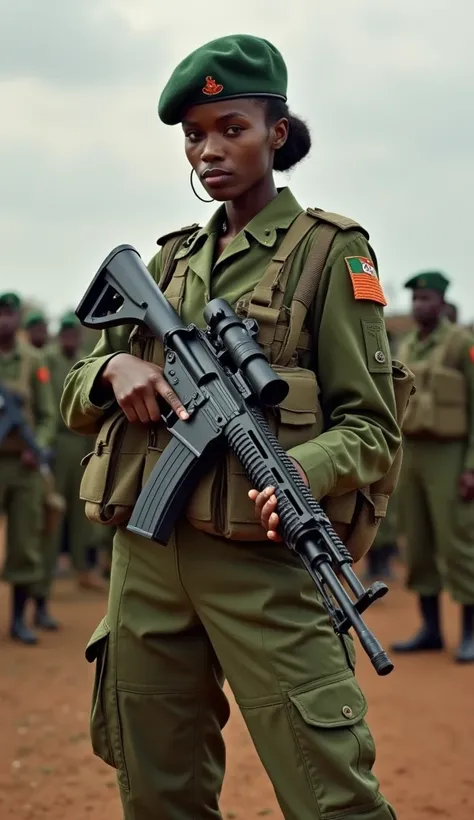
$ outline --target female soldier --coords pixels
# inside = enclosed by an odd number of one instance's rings
[[[221,817],[218,804],[226,755],[221,733],[230,711],[222,687],[227,678],[287,820],[354,818],[383,820],[396,816],[381,795],[371,770],[376,750],[365,721],[366,703],[353,675],[353,647],[336,634],[305,570],[279,540],[276,501],[271,488],[261,493],[249,489],[238,465],[228,456],[197,488],[166,549],[119,528],[115,541],[108,614],[92,637],[85,656],[98,662],[90,729],[95,752],[116,769],[126,820],[208,820]],[[310,248],[317,239],[320,221],[308,217],[287,188],[276,190],[272,170],[287,171],[309,153],[310,139],[306,125],[289,113],[286,104],[287,73],[283,58],[268,41],[240,34],[215,40],[196,50],[176,68],[162,94],[158,109],[162,122],[182,125],[187,159],[208,193],[222,204],[204,229],[192,227],[158,241],[164,246],[148,267],[184,320],[203,326],[203,309],[209,298],[224,297],[238,310],[260,319],[260,341],[291,386],[279,412],[276,432],[317,499],[351,496],[386,474],[400,445],[389,353],[382,315],[383,296],[364,232],[343,221],[329,253],[310,323],[312,343],[303,330],[298,341],[300,362],[313,362],[313,370],[295,366],[295,356],[280,357],[289,333],[292,296]],[[156,395],[163,397],[184,419],[188,415],[162,376],[162,348],[156,340],[128,326],[106,331],[91,356],[75,365],[67,378],[61,407],[70,428],[82,434],[101,433],[84,477],[82,497],[113,522],[137,497],[140,484],[166,443]]]

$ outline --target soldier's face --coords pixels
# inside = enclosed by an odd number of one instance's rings
[[[442,295],[436,291],[427,289],[422,289],[418,288],[413,291],[413,315],[416,322],[422,325],[426,325],[434,322],[439,318],[442,313],[444,302]]]
[[[182,123],[187,158],[208,194],[218,201],[234,200],[256,187],[263,179],[271,176],[274,153],[286,140],[288,129],[287,120],[283,119],[269,127],[265,115],[265,107],[256,100],[241,98],[231,100],[194,106],[188,110]]]
[[[7,339],[12,337],[18,329],[20,321],[20,315],[18,311],[6,306],[0,306],[0,338]]]
[[[48,333],[47,326],[41,323],[32,326],[28,331],[28,335],[30,343],[34,346],[38,348],[42,348],[46,344],[48,337]]]
[[[81,344],[81,327],[75,327],[73,328],[64,328],[59,335],[60,345],[63,352],[68,356],[74,356]]]

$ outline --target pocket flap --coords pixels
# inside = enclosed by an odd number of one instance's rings
[[[126,422],[126,416],[120,408],[108,418],[104,422],[97,437],[95,452],[99,452],[102,447],[106,447],[109,445],[113,432],[122,422]]]
[[[280,368],[275,365],[274,370],[282,376],[289,386],[289,390],[287,395],[277,408],[284,423],[300,425],[313,424],[318,411],[318,395],[319,391],[314,372],[300,368]]]
[[[96,628],[87,645],[85,652],[86,659],[90,664],[97,659],[101,652],[103,645],[108,638],[110,633],[110,628],[105,617]]]
[[[307,724],[323,728],[334,728],[354,725],[364,717],[367,711],[367,702],[352,672],[344,672],[344,679],[334,680],[334,675],[329,683],[327,678],[305,691],[292,690],[287,694]]]
[[[295,426],[311,425],[315,423],[316,415],[316,411],[305,411],[289,409],[280,404],[279,409],[280,419],[283,424]]]
[[[85,455],[80,461],[80,465],[84,467],[88,464],[92,457],[95,453],[95,449]]]

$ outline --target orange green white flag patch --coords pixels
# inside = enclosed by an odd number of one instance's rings
[[[345,257],[345,262],[349,272],[352,284],[355,299],[373,301],[385,305],[387,304],[374,264],[368,257]]]

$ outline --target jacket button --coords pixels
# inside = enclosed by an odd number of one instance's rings
[[[382,350],[378,350],[375,354],[375,359],[379,364],[385,363],[386,359],[386,357]]]
[[[346,705],[342,707],[342,712],[344,716],[344,717],[349,718],[353,717],[353,711],[350,706]]]

